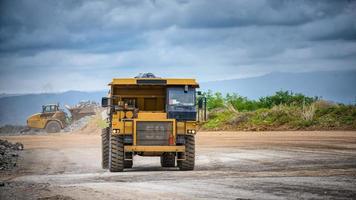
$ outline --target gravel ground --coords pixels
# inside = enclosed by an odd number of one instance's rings
[[[23,144],[19,143],[13,143],[9,142],[6,140],[1,140],[0,138],[0,172],[6,170],[10,170],[16,167],[18,155],[18,151],[23,150],[24,148]]]
[[[40,198],[49,199],[354,199],[356,195],[356,132],[202,132],[197,135],[196,170],[183,172],[173,168],[161,168],[157,157],[134,157],[134,167],[122,173],[111,173],[100,168],[100,137],[96,135],[74,134],[62,134],[43,136],[15,136],[4,138],[13,141],[21,141],[27,148],[21,152],[18,167],[10,173],[1,173],[1,180],[4,184],[0,189],[0,199],[36,199]]]

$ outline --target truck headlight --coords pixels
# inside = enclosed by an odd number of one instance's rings
[[[187,132],[189,134],[195,134],[196,132],[197,131],[193,129],[192,131],[192,129],[188,129]]]

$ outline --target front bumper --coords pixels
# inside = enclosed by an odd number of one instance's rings
[[[127,152],[185,152],[185,146],[124,146],[124,151]]]

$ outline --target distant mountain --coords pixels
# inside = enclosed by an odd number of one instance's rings
[[[45,104],[56,103],[60,103],[60,108],[65,109],[64,105],[68,105],[72,106],[83,100],[89,100],[99,102],[101,101],[101,97],[106,96],[106,91],[89,92],[71,91],[62,93],[38,94],[12,95],[2,95],[0,98],[0,126],[7,124],[21,125],[25,125],[27,117],[32,114],[36,113],[41,112],[42,107],[41,106]]]
[[[251,99],[257,99],[260,97],[270,95],[279,90],[288,90],[297,93],[302,93],[309,96],[318,96],[324,99],[347,104],[355,103],[356,97],[356,71],[325,71],[321,72],[291,73],[283,73],[277,72],[258,77],[240,79],[216,81],[201,83],[200,85],[203,91],[207,91],[209,89],[213,91],[219,91],[224,94],[229,93],[237,93],[242,96],[245,96]]]
[[[326,72],[290,73],[273,73],[258,77],[240,79],[216,81],[201,83],[201,90],[206,91],[210,90],[225,93],[237,93],[240,95],[245,96],[251,99],[257,99],[260,97],[273,94],[279,90],[287,90],[302,93],[311,96],[320,96],[324,99],[345,103],[355,103],[356,97],[356,71],[330,71]],[[40,94],[27,94],[23,95],[19,94],[14,95],[0,94],[0,126],[7,124],[11,124],[24,125],[28,116],[32,114],[41,111],[42,104],[54,103],[58,102],[63,109],[65,104],[70,105],[74,105],[83,100],[88,100],[100,102],[102,96],[106,96],[106,91],[88,92],[72,91],[62,93]]]

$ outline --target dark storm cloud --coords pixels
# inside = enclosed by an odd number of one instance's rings
[[[210,1],[206,0],[152,1],[127,0],[95,1],[85,1],[7,0],[0,3],[0,74],[2,81],[0,91],[6,88],[5,84],[15,77],[21,76],[34,86],[29,90],[37,90],[50,79],[53,72],[66,73],[68,85],[58,86],[58,90],[71,87],[70,81],[83,77],[89,77],[98,74],[105,79],[111,77],[113,72],[120,71],[124,76],[143,71],[152,71],[164,75],[187,73],[204,80],[231,78],[259,75],[273,71],[299,71],[302,66],[310,70],[355,68],[356,42],[356,1],[321,1],[263,0],[256,1],[244,0],[237,1],[233,0]],[[43,83],[36,83],[39,73]],[[27,70],[26,77],[20,74]],[[92,82],[101,83],[101,79]],[[303,59],[303,66],[299,63]],[[216,68],[223,69],[216,72]]]
[[[306,28],[305,32],[310,32],[310,39],[355,39],[355,26],[353,18],[354,2],[346,1],[287,1],[273,0],[271,1],[189,1],[182,3],[171,1],[156,2],[148,1],[30,1],[3,1],[1,7],[1,31],[0,38],[2,52],[33,49],[35,51],[40,51],[44,49],[80,48],[85,49],[103,44],[109,47],[111,42],[116,42],[116,46],[132,47],[141,42],[138,35],[145,31],[162,29],[175,25],[182,28],[202,28],[207,29],[252,26],[294,26],[317,22],[312,28]],[[322,29],[333,29],[336,25],[336,30],[332,31]],[[339,17],[339,21],[333,17]]]

